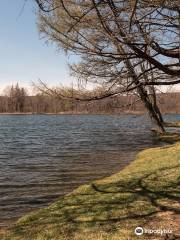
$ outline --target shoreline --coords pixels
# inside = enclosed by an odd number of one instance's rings
[[[148,228],[152,227],[152,223],[158,228],[169,228],[169,223],[173,229],[173,235],[177,235],[178,225],[174,219],[178,219],[173,209],[179,206],[177,202],[168,197],[169,191],[175,192],[178,178],[178,173],[180,170],[177,166],[180,158],[180,142],[177,142],[176,144],[153,148],[141,151],[132,163],[119,172],[103,179],[94,181],[88,184],[82,185],[76,189],[71,193],[66,195],[48,206],[42,209],[35,211],[20,218],[16,225],[8,232],[0,238],[4,240],[9,239],[29,239],[38,240],[55,239],[60,240],[62,239],[83,240],[85,232],[88,233],[87,240],[95,239],[99,240],[110,239],[119,239],[124,240],[128,237],[133,240],[136,239],[134,232],[135,227],[140,226]],[[162,192],[167,194],[165,198],[158,194]],[[151,239],[149,235],[144,235],[145,239]],[[157,237],[156,239],[162,239],[161,236]],[[151,201],[151,196],[155,200]],[[150,193],[148,189],[151,189]]]
[[[93,115],[121,115],[119,116],[124,115],[146,115],[147,113],[148,112],[135,111],[137,112],[130,111],[126,111],[128,112],[114,113],[93,113],[77,112],[66,112],[50,113],[40,113],[26,112],[22,113],[20,112],[4,113],[0,113],[0,116],[12,115],[12,116],[35,115],[52,115],[59,116],[63,115],[61,116],[72,115],[80,115],[84,116]],[[175,114],[179,115],[180,113],[179,111],[179,113],[175,112],[168,112],[170,113],[165,112],[165,113],[162,114],[165,115],[175,115]]]
[[[66,112],[50,113],[35,113],[31,112],[21,113],[17,112],[15,113],[0,113],[0,115],[143,115],[146,113],[142,112],[131,112],[115,113],[94,113],[78,112]]]

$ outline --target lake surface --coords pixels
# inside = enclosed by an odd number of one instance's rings
[[[160,144],[149,130],[151,125],[148,119],[143,116],[108,116],[96,115],[78,116],[32,115],[27,116],[0,116],[0,226],[6,226],[10,223],[14,222],[17,218],[30,211],[47,205],[58,197],[71,191],[78,186],[89,181],[107,176],[118,171],[133,160],[138,151],[153,146],[157,146]],[[180,120],[180,116],[171,116],[167,117],[171,120]]]

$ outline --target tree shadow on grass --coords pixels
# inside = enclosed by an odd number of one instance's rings
[[[113,223],[122,223],[127,220],[131,221],[141,221],[146,222],[152,221],[152,217],[159,213],[170,212],[175,215],[180,213],[179,196],[180,192],[179,185],[179,178],[176,171],[179,166],[178,165],[171,168],[163,168],[156,172],[152,172],[140,178],[134,179],[130,181],[122,181],[110,184],[104,184],[92,183],[91,186],[94,192],[94,202],[90,203],[86,202],[80,203],[80,205],[72,211],[67,210],[66,214],[71,216],[70,221],[74,224],[92,224],[93,227],[95,224],[106,225]],[[108,194],[112,197],[108,201]],[[174,239],[176,238],[174,234]]]
[[[39,231],[43,231],[45,226],[48,230],[48,225],[51,229],[53,228],[61,234],[64,230],[69,237],[69,239],[73,239],[74,234],[82,228],[96,228],[100,226],[108,232],[109,230],[118,231],[118,227],[116,228],[115,224],[119,224],[123,226],[124,222],[130,222],[135,225],[140,222],[142,223],[151,221],[153,217],[160,213],[169,212],[175,215],[180,213],[179,198],[180,191],[179,186],[180,178],[178,177],[177,170],[180,166],[179,164],[170,168],[163,168],[157,171],[145,175],[139,174],[130,177],[126,179],[122,179],[118,181],[109,183],[103,182],[94,182],[88,186],[88,190],[84,192],[76,192],[62,198],[56,203],[52,205],[47,209],[43,209],[36,214],[30,216],[28,220],[16,226],[16,231],[23,233],[25,228],[32,229],[33,233]]]

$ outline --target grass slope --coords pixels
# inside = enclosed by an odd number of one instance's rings
[[[143,235],[143,237],[136,237],[133,230],[138,226],[149,228],[169,228],[173,230],[173,236],[178,235],[178,214],[180,210],[180,204],[178,203],[179,195],[179,185],[178,187],[180,172],[180,142],[173,145],[145,150],[138,154],[136,160],[120,172],[107,178],[100,180],[91,183],[80,187],[70,194],[63,197],[48,207],[25,216],[19,220],[15,226],[3,235],[0,236],[2,240],[91,240],[110,240],[165,239],[159,235]]]
[[[180,141],[180,132],[165,132],[167,133],[159,134],[159,139],[162,141],[169,143],[173,143],[179,141]]]

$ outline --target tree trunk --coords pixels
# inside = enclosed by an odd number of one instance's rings
[[[134,84],[138,86],[137,89],[137,91],[141,99],[149,113],[150,116],[154,123],[157,125],[159,132],[163,133],[165,130],[163,124],[162,117],[160,113],[159,108],[158,108],[151,103],[149,96],[144,86],[140,85],[140,82],[135,71],[131,62],[128,58],[125,62],[131,76],[133,80]]]
[[[154,123],[158,126],[158,130],[162,133],[165,132],[164,126],[163,124],[163,120],[159,109],[157,105],[152,104],[145,89],[142,87],[138,87],[137,89],[140,96],[140,97],[149,113],[150,116]]]
[[[156,112],[159,118],[159,119],[162,123],[163,125],[164,123],[164,121],[160,110],[157,104],[157,101],[156,94],[154,86],[150,86],[149,88],[150,92],[150,95],[152,99],[151,101],[153,105],[154,109]]]

